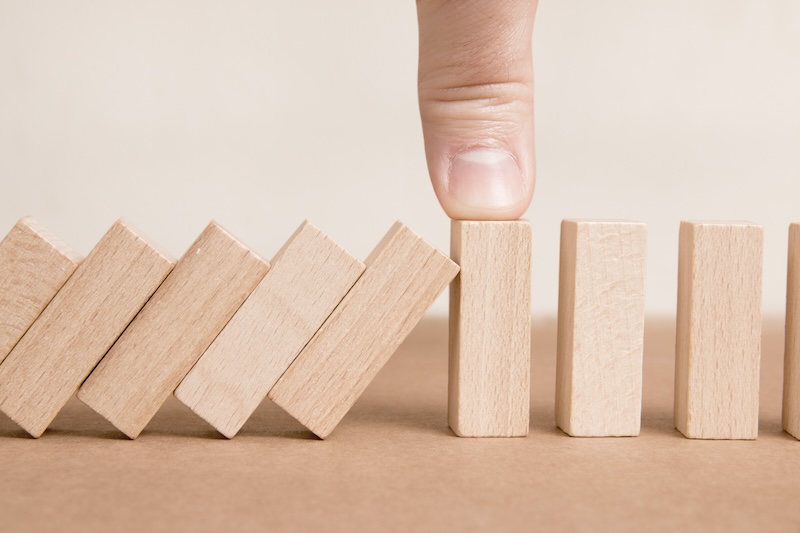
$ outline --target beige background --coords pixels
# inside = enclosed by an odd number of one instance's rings
[[[0,231],[6,232],[19,217],[30,213],[84,253],[120,214],[178,255],[213,217],[260,253],[269,258],[303,218],[309,218],[355,254],[363,258],[395,219],[401,219],[440,248],[447,249],[449,227],[427,181],[415,95],[416,49],[415,5],[411,0],[330,2],[86,1],[0,1]],[[557,300],[558,224],[564,216],[638,218],[650,226],[649,313],[674,313],[678,221],[682,218],[746,218],[766,225],[765,308],[768,313],[783,313],[787,224],[800,218],[800,3],[792,0],[672,2],[541,0],[534,35],[536,80],[539,185],[528,216],[535,225],[533,306],[536,314],[554,314]],[[443,299],[434,311],[445,312]]]

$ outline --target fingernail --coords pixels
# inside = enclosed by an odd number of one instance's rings
[[[461,203],[472,208],[489,209],[507,208],[517,203],[523,195],[522,173],[514,158],[508,152],[490,149],[477,149],[459,153],[452,161],[450,166],[447,185],[448,192]]]

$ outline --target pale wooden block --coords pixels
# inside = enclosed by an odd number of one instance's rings
[[[2,363],[11,350],[72,274],[82,260],[81,256],[30,217],[25,217],[18,222],[0,243],[0,363]]]
[[[556,423],[567,435],[588,437],[633,436],[639,435],[641,422],[642,378],[646,260],[647,256],[647,229],[645,224],[626,221],[580,220],[563,220],[561,227],[561,241],[557,357],[556,404]]]
[[[270,266],[213,221],[203,232],[178,262],[174,269],[81,387],[77,397],[104,417],[131,439],[136,438],[268,271]]]
[[[123,221],[117,221],[99,242],[20,340],[0,367],[0,409],[34,437],[39,437],[172,269],[173,261],[146,241]]]
[[[760,369],[763,230],[760,226],[745,222],[682,222],[680,228],[675,386],[675,427],[688,438],[713,439],[756,439],[758,434],[759,373]]]
[[[448,417],[450,426],[456,435],[463,437],[505,437],[526,436],[529,428],[530,406],[530,366],[531,224],[524,220],[499,222],[453,220],[451,224],[451,257],[460,267],[460,272],[451,285],[450,294],[449,383]]]
[[[321,438],[327,437],[418,322],[436,298],[459,271],[457,265],[398,221],[388,232],[366,260],[366,270],[353,287],[267,395],[276,403]]]
[[[789,230],[787,293],[784,372],[783,407],[782,421],[784,430],[800,440],[800,224],[791,224]]]
[[[272,261],[272,268],[176,389],[175,396],[229,439],[238,432],[303,348],[364,271],[364,265],[353,257],[313,225],[305,221]]]

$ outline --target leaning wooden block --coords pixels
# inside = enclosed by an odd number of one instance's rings
[[[72,274],[82,259],[80,255],[44,228],[30,217],[20,219],[0,244],[0,364]]]
[[[269,397],[321,438],[327,437],[421,318],[436,298],[458,272],[458,266],[398,221],[365,261],[366,270],[353,287],[271,390]]]
[[[786,312],[783,405],[783,429],[796,438],[800,440],[800,224],[792,224],[789,229],[788,272],[787,287],[787,303]]]
[[[113,225],[20,340],[0,367],[0,409],[34,437],[39,437],[172,269],[173,262],[140,236],[122,220]]]
[[[241,428],[303,348],[364,271],[364,266],[309,222],[304,222],[273,260],[271,269],[174,392],[176,397],[228,438],[232,438]]]
[[[705,439],[756,439],[758,434],[759,375],[760,371],[763,231],[760,226],[745,222],[682,222],[680,229],[675,386],[675,425],[686,437]]]
[[[270,266],[213,221],[187,251],[161,286],[81,387],[77,397],[107,419],[130,438],[136,438],[267,272]]]
[[[453,220],[451,226],[451,258],[460,265],[460,273],[452,284],[450,294],[449,389],[448,415],[450,428],[460,437],[511,437],[528,435],[530,407],[530,361],[531,229],[528,221],[489,222]]]
[[[645,224],[625,221],[579,220],[564,220],[561,227],[561,238],[556,391],[556,423],[563,431],[572,436],[596,437],[613,436],[635,436],[639,434],[641,419],[642,375],[647,229]]]

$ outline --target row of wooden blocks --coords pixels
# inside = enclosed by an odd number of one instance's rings
[[[304,222],[268,264],[213,221],[176,263],[123,221],[116,222],[84,260],[31,219],[22,219],[0,245],[0,409],[32,436],[39,437],[74,393],[131,439],[137,437],[171,393],[227,437],[233,437],[266,395],[322,438],[329,434],[458,271],[456,264],[400,223],[395,224],[362,264],[310,223]]]
[[[499,222],[453,221],[450,259],[397,222],[363,264],[306,221],[268,264],[213,222],[176,263],[123,221],[116,222],[85,260],[28,217],[19,222],[0,244],[0,409],[34,437],[40,436],[73,393],[131,438],[136,438],[171,393],[224,435],[232,438],[267,396],[320,437],[327,437],[440,293],[451,281],[449,403],[449,425],[458,436],[495,437],[527,435],[529,426],[531,229],[527,221]],[[633,436],[640,432],[647,227],[641,223],[614,221],[567,220],[562,225],[557,367],[556,422],[572,436]],[[748,223],[683,222],[680,234],[678,314],[675,389],[675,426],[689,438],[750,439],[757,437],[761,315],[762,228]],[[800,439],[800,226],[791,226],[783,428]]]
[[[555,413],[557,426],[571,436],[636,436],[640,432],[647,232],[644,224],[624,221],[564,220],[561,235]],[[761,355],[763,228],[748,222],[681,222],[679,241],[674,410],[675,427],[687,437],[703,439],[755,439],[758,435],[759,387]],[[525,269],[511,246],[503,249],[501,236],[494,234],[495,243],[462,240],[471,230],[489,239],[491,228],[479,225],[454,232],[454,251],[468,252],[469,260],[454,254],[462,269],[451,297],[450,424],[457,434],[467,436],[520,436],[527,433],[529,385],[526,349],[527,314],[515,304],[520,297],[510,274]],[[783,429],[800,440],[800,224],[790,225],[783,417]],[[498,270],[490,255],[497,253],[504,257]],[[515,242],[510,230],[504,229],[506,239]]]

